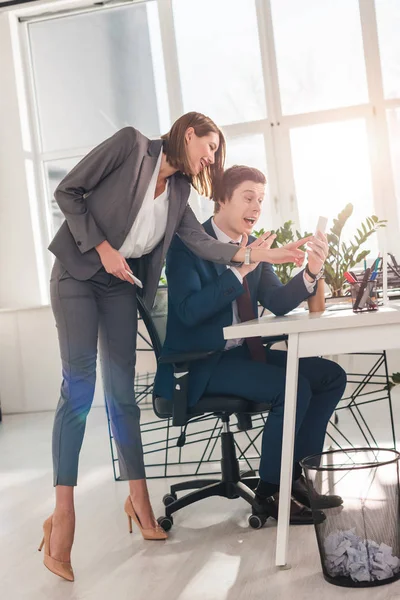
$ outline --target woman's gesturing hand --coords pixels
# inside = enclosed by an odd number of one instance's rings
[[[266,232],[249,245],[248,247],[252,249],[252,253],[255,248],[260,249],[262,248],[269,249],[276,237],[276,235],[270,232]],[[256,261],[248,265],[243,264],[239,267],[236,267],[237,271],[244,277],[255,269],[260,263]],[[246,233],[243,233],[241,243],[241,247],[247,247],[248,237]]]
[[[259,250],[255,248],[253,260],[257,260],[274,264],[280,264],[294,262],[296,266],[301,267],[304,261],[305,256],[305,252],[299,249],[300,247],[309,241],[314,236],[309,236],[277,248],[262,248]]]
[[[127,281],[133,285],[136,285],[126,271],[132,272],[125,258],[105,240],[100,244],[96,248],[103,266],[107,273],[111,274],[122,280]]]

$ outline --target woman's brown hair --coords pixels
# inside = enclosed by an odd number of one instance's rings
[[[225,139],[222,132],[210,118],[198,112],[190,112],[185,114],[175,121],[170,130],[167,134],[161,136],[164,141],[163,149],[166,155],[169,164],[178,169],[187,176],[190,182],[200,195],[213,199],[216,193],[216,188],[223,173],[225,159],[226,147]],[[201,137],[205,136],[212,132],[218,134],[219,138],[219,147],[215,154],[215,159],[214,163],[205,168],[197,175],[191,175],[190,170],[190,166],[186,149],[185,138],[186,130],[192,126],[197,137]]]

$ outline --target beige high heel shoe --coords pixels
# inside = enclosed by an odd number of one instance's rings
[[[45,545],[43,564],[52,572],[68,581],[74,582],[74,573],[70,562],[63,562],[51,557],[50,552],[50,539],[52,528],[52,515],[43,523],[43,528],[44,536],[38,549],[40,552]]]
[[[129,529],[130,533],[132,533],[132,518],[138,527],[142,535],[144,540],[166,540],[168,537],[167,533],[158,525],[154,528],[143,528],[133,506],[132,501],[130,495],[125,502],[125,511],[128,517]]]

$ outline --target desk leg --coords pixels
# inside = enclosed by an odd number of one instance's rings
[[[276,555],[276,566],[281,567],[287,567],[287,554],[289,531],[290,505],[294,447],[295,425],[297,398],[298,376],[298,350],[299,334],[289,334],[285,394],[284,420],[283,429],[282,452],[278,517]]]

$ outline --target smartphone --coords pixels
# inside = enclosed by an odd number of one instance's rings
[[[138,287],[143,288],[143,285],[141,281],[130,272],[126,270],[124,271],[132,278],[134,282]]]
[[[325,234],[328,218],[323,216],[319,216],[318,222],[317,225],[315,232],[315,236],[318,231],[319,231]]]

